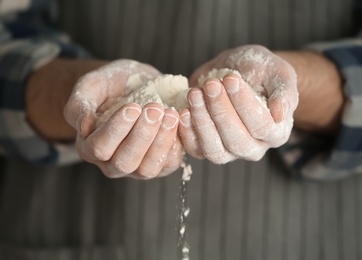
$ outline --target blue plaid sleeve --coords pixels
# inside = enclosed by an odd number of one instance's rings
[[[24,91],[25,82],[29,74],[33,71],[46,64],[58,56],[78,58],[85,58],[89,56],[83,49],[70,42],[67,36],[46,27],[37,21],[40,19],[33,19],[32,15],[23,14],[12,20],[1,20],[0,25],[0,154],[8,156],[27,160],[36,164],[60,164],[75,161],[79,159],[73,145],[52,144],[47,142],[38,136],[28,124],[25,118]]]
[[[284,160],[296,176],[312,180],[328,180],[339,179],[350,175],[362,173],[362,38],[354,38],[331,43],[321,43],[308,46],[312,49],[320,52],[333,61],[339,69],[344,81],[344,94],[347,100],[344,109],[341,128],[337,137],[333,138],[320,135],[310,135],[295,131],[286,145],[281,147],[280,151]]]

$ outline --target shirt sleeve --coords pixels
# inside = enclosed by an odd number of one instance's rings
[[[320,52],[335,63],[341,74],[344,84],[344,93],[346,100],[340,129],[337,137],[331,137],[320,135],[313,135],[294,130],[287,144],[280,148],[279,152],[289,168],[297,177],[312,180],[330,180],[339,179],[348,176],[362,173],[362,38],[342,40],[330,43],[318,43],[308,46],[309,49]]]
[[[27,122],[26,119],[24,99],[24,88],[25,82],[29,74],[48,63],[59,56],[73,58],[86,58],[90,56],[80,47],[70,42],[69,38],[65,35],[43,25],[39,20],[34,13],[29,14],[25,13],[17,16],[12,15],[10,19],[1,18],[0,23],[0,154],[10,157],[23,159],[36,164],[46,165],[47,164],[61,164],[73,162],[79,160],[73,144],[67,145],[50,143],[38,136]]]

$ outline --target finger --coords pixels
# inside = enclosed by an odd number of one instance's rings
[[[89,157],[93,160],[108,161],[113,155],[116,151],[118,147],[130,132],[140,115],[142,111],[142,109],[138,104],[132,103],[124,106],[114,113],[109,120],[103,124],[88,137],[84,141],[84,149]]]
[[[230,161],[236,159],[236,156],[233,155],[226,150],[223,143],[219,133],[206,107],[205,99],[202,90],[197,88],[193,88],[195,89],[190,90],[188,97],[190,105],[190,109],[192,121],[194,127],[199,139],[201,148],[206,158],[214,163],[218,164],[222,164]]]
[[[184,109],[180,111],[180,120],[181,124],[179,126],[179,133],[184,147],[187,153],[196,158],[200,159],[204,159],[205,157],[202,151],[200,146],[199,139],[195,130],[192,125],[191,115],[189,109]]]
[[[166,161],[162,170],[158,176],[156,177],[162,177],[166,176],[175,171],[179,168],[183,160],[185,153],[184,149],[179,136],[176,135],[173,146],[172,147],[169,151]]]
[[[155,77],[161,73],[151,66],[132,60],[122,59],[109,63],[109,64],[83,76],[78,82],[76,86],[74,96],[77,96],[90,103],[97,108],[101,106],[108,99],[127,95],[131,86],[137,81],[137,84],[142,84]]]
[[[149,65],[130,60],[123,59],[113,62],[89,73],[80,78],[76,84],[64,110],[64,114],[67,122],[79,131],[81,130],[82,121],[86,118],[92,117],[92,120],[96,118],[95,113],[108,101],[118,97],[127,95],[135,83],[140,84],[161,74],[158,70]]]
[[[273,94],[268,100],[268,105],[270,109],[270,113],[271,113],[274,119],[275,123],[280,123],[288,117],[292,117],[298,103],[298,96],[296,95],[296,91],[294,91],[290,89],[285,89],[283,90],[276,90]]]
[[[275,128],[274,121],[265,103],[263,106],[262,102],[255,97],[255,93],[252,89],[243,79],[233,73],[224,77],[223,82],[229,98],[234,107],[236,112],[246,128],[250,135],[255,139],[267,141],[271,138],[270,134]]]
[[[94,162],[101,170],[104,175],[109,178],[121,178],[125,177],[140,180],[145,180],[148,179],[139,175],[134,175],[133,173],[129,174],[127,173],[121,172],[112,164],[108,161],[108,162],[97,161],[99,162]]]
[[[96,117],[96,113],[100,107],[116,94],[121,95],[125,90],[125,83],[123,79],[117,82],[121,87],[114,88],[115,83],[110,80],[105,71],[109,68],[110,64],[102,68],[91,72],[80,78],[77,83],[64,109],[64,114],[67,121],[80,132],[83,137],[86,137],[89,132],[88,122],[93,122],[93,126],[95,125]],[[120,91],[121,93],[114,93]]]
[[[95,109],[92,105],[87,103],[82,100],[78,99],[77,97],[71,96],[70,100],[69,100],[64,108],[63,112],[65,120],[81,134],[82,138],[86,137],[95,129],[96,123],[96,118]]]
[[[177,111],[170,109],[166,109],[161,125],[157,134],[144,157],[137,171],[139,175],[147,178],[151,178],[155,177],[160,173],[163,168],[168,154],[174,144],[174,141],[176,137],[177,129],[178,124],[179,120]]]
[[[248,159],[249,160],[258,160],[262,157],[265,146],[262,141],[256,140],[251,136],[243,121],[241,121],[223,86],[219,79],[210,79],[205,82],[203,88],[206,94],[205,96],[209,113],[220,135],[224,145],[229,152],[239,157]]]
[[[292,115],[297,106],[298,102],[297,77],[295,72],[291,65],[281,58],[275,54],[271,54],[273,57],[274,62],[274,66],[269,66],[267,69],[267,73],[269,76],[265,78],[263,85],[268,93],[268,105],[275,122],[279,123],[287,117]]]
[[[162,106],[158,104],[154,103],[150,103],[145,106],[140,117],[138,119],[132,130],[129,134],[120,145],[110,161],[117,170],[122,173],[129,174],[135,171],[139,166],[148,150],[155,138],[161,124],[162,119],[164,114],[164,110]]]

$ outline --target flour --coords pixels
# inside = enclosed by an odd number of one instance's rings
[[[173,107],[178,111],[188,106],[187,99],[187,95],[189,88],[188,81],[186,77],[179,75],[171,75],[167,74],[160,76],[148,81],[146,84],[143,84],[139,73],[134,75],[130,76],[127,82],[127,86],[134,90],[126,96],[119,97],[107,110],[100,115],[96,125],[99,125],[109,120],[109,119],[113,114],[115,112],[125,104],[134,102],[142,106],[142,107],[151,102],[157,103],[166,107]]]
[[[261,49],[253,48],[249,48],[245,49],[241,48],[242,50],[238,52],[235,52],[234,55],[230,56],[227,61],[227,64],[233,65],[236,64],[244,64],[250,62],[254,63],[258,66],[267,66],[272,65],[272,61],[270,59],[269,55],[265,55],[264,51]]]
[[[137,103],[143,107],[150,102],[154,102],[162,105],[165,107],[172,107],[179,111],[183,108],[188,107],[187,96],[189,87],[187,78],[180,75],[163,75],[148,81],[144,84],[142,80],[142,75],[138,74],[131,75],[127,82],[127,87],[130,92],[125,96],[119,97],[106,111],[99,115],[97,125],[107,121],[115,112],[125,104],[133,102]],[[189,260],[189,253],[190,249],[186,240],[187,230],[187,225],[186,220],[190,213],[190,209],[187,204],[187,194],[188,184],[191,178],[192,172],[191,166],[184,161],[181,166],[183,169],[182,178],[180,187],[179,206],[180,213],[179,216],[178,246],[179,250],[179,258],[183,260]],[[231,73],[241,76],[238,71],[225,68],[219,70],[213,69],[206,75],[202,75],[198,81],[201,87],[208,78],[217,78],[221,80],[227,75]],[[267,98],[265,89],[261,86],[253,89],[256,99],[267,108]],[[229,160],[228,156],[235,156],[223,153],[220,157]],[[165,160],[165,156],[161,156],[159,163]],[[214,145],[218,142],[213,139]]]
[[[182,178],[183,181],[189,181],[191,177],[192,172],[191,165],[188,165],[184,164],[183,167],[184,168]]]
[[[221,80],[227,75],[230,74],[234,74],[239,76],[242,77],[240,73],[236,70],[234,70],[226,68],[221,68],[223,69],[214,69],[210,71],[207,75],[202,75],[198,80],[198,82],[199,86],[203,86],[207,79],[213,78],[217,78]],[[264,87],[262,86],[256,86],[252,88],[252,89],[254,93],[255,97],[263,106],[269,110],[268,108],[267,101],[267,93]],[[257,59],[261,62],[262,62],[261,57],[257,56]]]
[[[190,208],[188,206],[187,200],[187,196],[188,184],[191,178],[192,172],[191,165],[187,163],[185,158],[181,165],[183,169],[181,185],[180,184],[179,203],[179,211],[180,209],[179,218],[179,226],[178,239],[179,257],[182,260],[189,260],[189,254],[190,248],[187,242],[186,233],[187,235],[187,218],[190,212]]]
[[[199,77],[198,82],[199,86],[203,86],[207,79],[213,78],[217,78],[221,80],[227,75],[230,74],[235,74],[241,77],[240,73],[236,70],[228,69],[229,68],[215,69],[215,68],[210,71],[209,71],[207,75],[202,75]]]
[[[151,102],[157,103],[167,108],[172,107],[179,111],[183,108],[188,107],[187,96],[189,89],[188,81],[187,78],[181,75],[175,75],[165,74],[150,80],[145,83],[142,79],[146,76],[145,75],[137,73],[130,76],[127,81],[127,88],[130,93],[115,100],[111,106],[98,117],[97,126],[98,126],[105,122],[120,108],[125,104],[134,102],[142,106],[142,107]],[[232,73],[242,77],[238,71],[226,68],[221,69],[213,69],[206,75],[201,75],[198,81],[200,87],[203,85],[208,78],[217,78],[221,80],[227,75]],[[256,98],[265,108],[268,108],[267,103],[267,96],[266,91],[263,86],[257,86],[252,88]],[[110,73],[108,71],[108,77],[110,77],[117,72],[117,68],[115,66]]]
[[[127,89],[130,89],[130,91],[136,90],[144,85],[144,82],[143,82],[140,74],[138,73],[136,74],[134,74],[129,77],[126,84],[127,85]]]

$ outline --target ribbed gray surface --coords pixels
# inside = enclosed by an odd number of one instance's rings
[[[187,75],[195,68],[224,49],[248,43],[262,44],[274,49],[296,48],[315,41],[336,39],[348,35],[351,31],[353,0],[303,0],[192,0],[181,1],[177,0],[81,0],[75,1],[63,0],[62,25],[74,38],[98,57],[111,59],[120,58],[131,58],[150,63],[166,73],[181,73]]]
[[[144,182],[125,179],[115,180],[106,179],[94,166],[85,164],[60,168],[39,168],[10,160],[6,165],[2,175],[0,203],[0,259],[89,259],[166,260],[177,259],[177,209],[180,174],[174,174],[166,178]],[[281,168],[275,155],[268,154],[261,162],[254,163],[239,161],[223,166],[216,166],[204,161],[191,160],[194,172],[188,196],[191,209],[188,232],[192,260],[353,260],[362,259],[361,243],[362,231],[362,177],[353,177],[339,182],[320,184],[304,183],[293,180]],[[237,0],[123,0],[63,0],[62,5],[62,27],[97,56],[105,59],[130,58],[151,63],[163,72],[188,75],[198,66],[226,48],[249,43],[260,43],[275,49],[296,48],[317,40],[331,40],[348,35],[351,27],[352,0]]]

